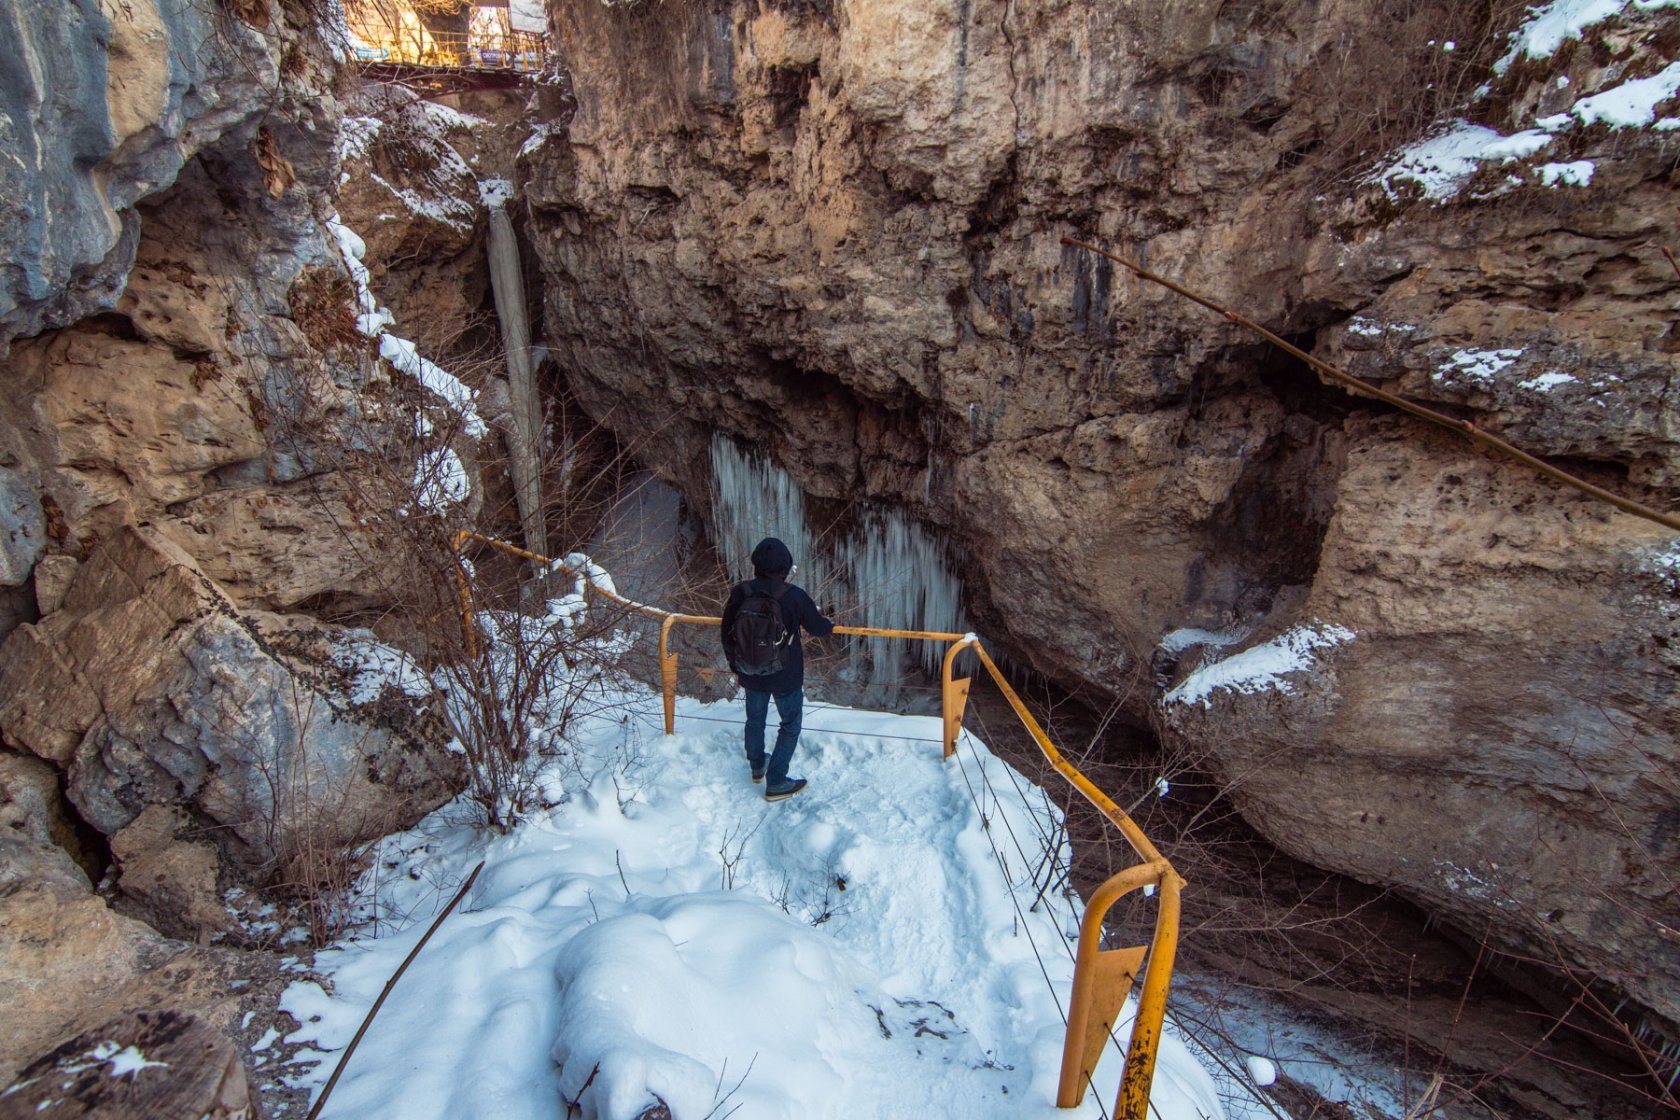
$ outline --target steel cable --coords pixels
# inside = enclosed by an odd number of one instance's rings
[[[1353,392],[1374,398],[1431,423],[1459,433],[1572,488],[1633,515],[1679,531],[1680,517],[1668,514],[1605,489],[1554,466],[1481,429],[1470,421],[1457,419],[1377,387],[1303,351],[1247,317],[1116,254],[1092,244],[1063,236],[1060,243],[1092,252],[1117,263],[1139,276],[1198,304],[1255,333]]]

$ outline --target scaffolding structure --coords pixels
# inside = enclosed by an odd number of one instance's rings
[[[415,67],[440,70],[497,71],[530,74],[542,71],[547,57],[547,36],[540,30],[532,29],[506,0],[480,0],[446,14],[467,16],[460,30],[442,26],[425,0],[345,0],[344,7],[354,60],[366,67]]]

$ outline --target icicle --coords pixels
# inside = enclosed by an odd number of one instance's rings
[[[786,472],[757,456],[742,453],[732,441],[719,435],[712,444],[714,534],[732,580],[751,577],[750,551],[763,536],[778,536],[787,544],[804,572],[798,582],[823,603],[854,609],[866,627],[963,633],[970,629],[961,607],[962,582],[951,572],[946,545],[897,510],[867,509],[829,557],[818,553],[802,494]],[[870,701],[895,706],[909,665],[918,664],[931,675],[939,674],[944,651],[938,643],[879,637],[854,638],[843,678],[863,688]]]
[[[713,527],[715,540],[733,582],[752,578],[751,551],[762,538],[774,535],[786,544],[803,573],[798,582],[821,603],[827,601],[831,591],[822,558],[816,555],[803,495],[786,472],[759,457],[741,451],[732,440],[718,435],[712,441],[711,458],[713,477]]]

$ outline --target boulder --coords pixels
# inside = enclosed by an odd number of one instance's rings
[[[4,1120],[129,1120],[141,1116],[162,1120],[261,1120],[262,1111],[234,1043],[196,1016],[173,1009],[139,1012],[108,1022],[72,1038],[25,1065],[12,1085],[0,1093],[0,1117]]]
[[[0,750],[0,834],[46,847],[55,847],[67,853],[81,853],[82,845],[59,785],[60,775],[55,768],[33,757]],[[91,864],[92,860],[84,858],[82,862]]]
[[[35,563],[47,547],[46,518],[37,494],[24,476],[12,469],[0,467],[0,586],[14,587],[26,582]]]
[[[74,556],[59,553],[42,557],[34,567],[34,586],[37,610],[42,617],[59,609],[73,581],[79,563]]]
[[[1192,673],[1164,698],[1163,714],[1174,743],[1203,748],[1240,809],[1286,851],[1314,864],[1397,887],[1432,912],[1447,913],[1498,948],[1551,967],[1584,966],[1669,1023],[1680,1023],[1680,904],[1670,872],[1680,854],[1675,814],[1680,731],[1674,684],[1680,665],[1680,557],[1670,533],[1595,503],[1557,494],[1550,483],[1506,471],[1497,461],[1404,422],[1355,426],[1320,567],[1300,614],[1307,622],[1286,636],[1262,631]]]
[[[124,873],[148,896],[146,848],[159,847],[149,866],[170,868],[164,877],[190,898],[207,900],[206,863],[199,855],[171,854],[184,812],[220,848],[224,871],[244,877],[269,873],[305,851],[332,851],[409,824],[450,796],[458,780],[458,759],[444,749],[445,736],[411,711],[404,723],[386,709],[361,713],[313,666],[289,662],[262,634],[262,617],[243,614],[182,550],[154,531],[129,526],[102,542],[81,566],[61,610],[37,625],[21,627],[0,650],[0,726],[9,745],[53,763],[67,774],[66,793],[86,822],[116,841]]]
[[[142,922],[116,913],[92,891],[82,870],[60,849],[0,833],[0,985],[6,993],[6,1013],[0,1016],[0,1083],[10,1082],[20,1066],[68,1036],[119,1015],[160,1007],[190,1008],[226,1031],[237,1025],[240,990],[259,974],[274,971],[273,963],[229,950],[197,947],[166,939]]]
[[[238,921],[223,900],[220,853],[215,845],[197,837],[198,827],[178,805],[150,804],[132,821],[110,837],[115,886],[122,899],[125,914],[142,919],[165,936],[186,940],[201,940],[239,933]]]

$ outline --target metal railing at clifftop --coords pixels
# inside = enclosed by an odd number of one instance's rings
[[[1058,1108],[1078,1106],[1137,976],[1147,965],[1114,1111],[1116,1120],[1146,1120],[1178,938],[1182,879],[1133,820],[1058,751],[975,635],[836,626],[835,634],[890,637],[947,643],[941,674],[944,757],[955,754],[971,680],[954,678],[953,669],[958,653],[971,650],[1051,765],[1120,832],[1142,862],[1109,877],[1092,893],[1081,922],[1057,1099]],[[677,624],[721,625],[721,617],[681,614],[636,602],[599,583],[592,573],[475,532],[461,531],[453,537],[459,598],[468,649],[475,657],[479,650],[469,579],[460,552],[472,540],[581,581],[586,589],[637,615],[660,620],[658,646],[665,733],[674,734],[678,655],[670,649],[670,633]],[[1102,949],[1103,922],[1111,908],[1128,893],[1152,887],[1157,903],[1155,929],[1149,945]]]
[[[428,32],[405,35],[395,33],[374,43],[363,43],[352,48],[353,57],[359,63],[382,63],[458,69],[512,70],[522,73],[536,73],[542,69],[546,55],[545,38],[537,33],[515,31],[490,35],[440,32]]]

